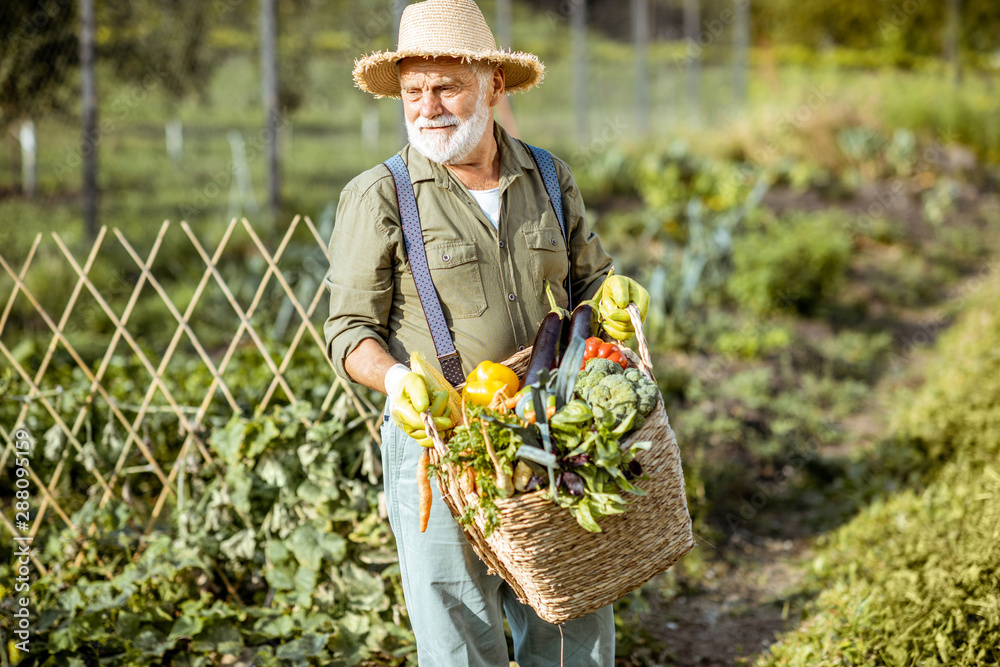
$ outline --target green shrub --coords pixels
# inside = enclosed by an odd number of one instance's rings
[[[37,613],[31,645],[34,664],[61,665],[106,664],[120,666],[225,664],[223,655],[238,655],[260,666],[332,664],[347,666],[395,653],[399,661],[412,651],[412,636],[402,620],[402,593],[392,534],[379,510],[381,488],[375,481],[376,456],[371,439],[348,394],[342,391],[327,411],[313,408],[306,400],[251,417],[236,416],[212,431],[206,442],[214,461],[207,465],[197,453],[181,461],[175,502],[170,502],[149,536],[143,535],[148,516],[149,487],[134,473],[130,479],[136,497],[127,504],[117,499],[100,508],[95,494],[72,516],[75,525],[95,527],[86,537],[70,529],[58,530],[54,520],[34,538],[40,561],[50,572],[32,583],[32,612]],[[11,564],[0,564],[0,600],[13,596]],[[107,469],[104,449],[89,443],[96,463]],[[8,617],[0,627],[9,638]]]
[[[1000,319],[994,306],[1000,299],[1000,271],[985,277],[975,292],[959,297],[964,313],[938,343],[935,356],[925,364],[926,383],[900,409],[894,420],[894,437],[886,439],[877,455],[873,479],[880,480],[881,462],[903,462],[921,475],[909,477],[925,486],[877,500],[847,525],[824,539],[813,567],[813,585],[823,590],[809,608],[809,617],[799,628],[785,635],[757,664],[772,667],[821,667],[837,665],[944,665],[966,667],[1000,664],[1000,486],[997,456],[1000,451]]]
[[[792,334],[788,328],[764,323],[759,326],[747,327],[737,330],[722,332],[716,341],[716,346],[721,354],[731,357],[746,359],[759,359],[769,354],[789,347],[792,341]]]
[[[927,458],[944,461],[959,455],[986,463],[994,461],[1000,450],[1000,354],[1000,315],[995,307],[1000,300],[1000,271],[980,277],[980,289],[959,298],[964,302],[964,313],[953,327],[941,337],[935,357],[929,362],[926,370],[927,382],[911,403],[899,411],[896,421],[897,431]]]
[[[870,334],[848,330],[820,341],[818,347],[834,378],[850,378],[874,383],[883,369],[888,358],[892,339],[891,335],[885,332]]]
[[[1000,475],[993,468],[979,469],[950,464],[938,483],[922,493],[905,492],[887,501],[876,502],[844,528],[833,534],[814,563],[814,576],[827,587],[813,604],[809,618],[796,630],[784,636],[758,664],[775,667],[820,667],[848,665],[939,665],[974,667],[1000,663],[1000,576],[997,527],[1000,523]]]
[[[850,240],[842,221],[837,215],[797,214],[739,236],[733,247],[733,273],[727,284],[728,292],[743,309],[762,315],[778,310],[793,309],[805,314],[813,313],[817,306],[832,295],[844,277],[851,250]]]

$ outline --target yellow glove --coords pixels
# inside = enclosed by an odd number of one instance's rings
[[[440,433],[452,427],[451,419],[445,415],[448,408],[448,394],[444,391],[439,391],[430,396],[423,376],[414,372],[404,374],[398,385],[391,389],[390,398],[392,405],[391,414],[398,427],[422,446],[432,448],[433,442],[426,432],[421,413],[429,410]]]
[[[613,338],[620,341],[627,341],[635,334],[634,329],[627,308],[631,302],[636,305],[640,314],[640,319],[644,322],[648,310],[649,300],[649,293],[635,281],[624,276],[616,275],[612,272],[605,280],[598,294],[599,303],[598,309],[603,329]]]

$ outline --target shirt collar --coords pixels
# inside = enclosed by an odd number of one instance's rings
[[[516,140],[498,123],[494,121],[494,133],[500,156],[500,182],[508,182],[520,175],[527,169],[535,169],[534,160],[522,143]],[[433,180],[441,187],[450,187],[454,177],[446,167],[429,159],[408,144],[400,153],[406,162],[412,183]]]

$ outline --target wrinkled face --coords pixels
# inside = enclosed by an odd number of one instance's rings
[[[492,107],[500,100],[500,93],[495,91],[497,75],[480,77],[474,66],[454,58],[438,58],[434,59],[408,58],[399,63],[402,96],[408,136],[411,145],[431,160],[444,164],[456,163],[466,158],[491,130],[490,124]]]

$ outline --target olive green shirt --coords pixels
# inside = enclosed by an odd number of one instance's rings
[[[538,326],[550,308],[544,287],[547,278],[561,306],[568,306],[564,282],[570,267],[566,245],[539,171],[526,146],[495,124],[499,158],[500,226],[496,229],[462,183],[447,168],[430,160],[408,145],[400,153],[408,167],[418,206],[429,269],[466,375],[482,360],[501,361],[532,343]],[[344,367],[344,359],[366,338],[373,338],[397,360],[406,363],[412,350],[419,350],[429,361],[436,362],[436,353],[407,259],[394,182],[384,163],[359,175],[347,185],[341,196],[330,245],[331,267],[324,281],[330,292],[330,314],[324,327],[328,355],[339,375],[351,381]],[[555,158],[562,194],[572,260],[572,287],[574,304],[592,296],[611,267],[611,260],[586,222],[584,205],[567,164]]]

